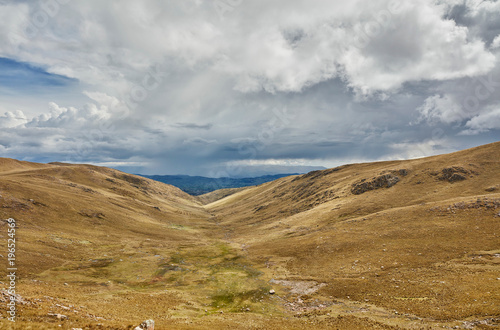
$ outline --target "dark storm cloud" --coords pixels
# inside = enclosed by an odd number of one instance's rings
[[[174,126],[172,127],[181,128],[191,129],[200,130],[198,129],[205,130],[210,130],[213,126],[213,124],[208,124],[202,125],[191,123],[177,123],[171,126]]]

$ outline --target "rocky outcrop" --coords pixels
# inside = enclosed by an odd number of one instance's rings
[[[466,175],[470,173],[470,172],[462,167],[454,166],[452,167],[446,168],[442,170],[442,174],[438,177],[440,181],[441,180],[445,180],[451,183],[462,181],[467,179]]]
[[[399,177],[392,173],[388,173],[374,178],[370,181],[366,181],[366,178],[357,183],[353,184],[351,191],[354,195],[359,195],[365,193],[365,192],[382,188],[390,188],[396,184],[400,181]],[[406,171],[405,174],[406,176]]]

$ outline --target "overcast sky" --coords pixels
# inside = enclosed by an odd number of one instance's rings
[[[42,1],[0,0],[0,156],[40,162],[56,161],[97,164],[145,174],[170,174],[233,175],[252,167],[284,172],[286,166],[334,166],[347,163],[420,157],[450,152],[496,141],[500,139],[500,1],[482,0],[415,0],[409,1],[363,0],[338,1],[330,0],[106,0],[48,0]]]

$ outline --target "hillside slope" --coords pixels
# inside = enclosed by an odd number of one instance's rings
[[[70,314],[77,327],[99,323],[99,317],[114,320],[114,324],[120,324],[120,318],[131,319],[126,310],[132,308],[146,296],[143,291],[138,288],[151,286],[152,276],[183,246],[201,246],[205,248],[212,246],[213,242],[205,233],[212,225],[205,220],[210,216],[196,199],[177,188],[151,180],[110,169],[86,165],[50,164],[37,164],[0,158],[0,219],[16,219],[16,266],[18,270],[18,293],[27,299],[26,305],[20,305],[19,315],[40,322],[35,328],[49,327],[59,320],[48,315],[56,313]],[[174,290],[169,294],[165,293],[146,300],[154,304],[161,302],[168,308],[183,302],[182,297],[176,295]],[[151,313],[148,307],[138,311],[131,321],[140,322]],[[0,222],[0,234],[3,239],[7,238],[7,220]],[[56,302],[60,306],[81,305],[87,309],[75,308],[75,313],[56,306]],[[35,308],[32,312],[22,310],[27,308]],[[121,296],[129,303],[117,300]]]
[[[282,292],[288,294],[289,307],[299,308],[331,304],[340,301],[355,301],[405,313],[414,318],[432,323],[439,319],[456,325],[470,318],[498,324],[500,312],[500,230],[500,142],[447,155],[407,161],[396,161],[349,165],[299,176],[285,178],[241,191],[207,205],[207,209],[216,215],[218,225],[225,230],[224,236],[233,243],[242,245],[250,260],[266,264],[266,274],[282,285]],[[304,285],[309,284],[314,294],[306,295],[294,293],[294,287]]]

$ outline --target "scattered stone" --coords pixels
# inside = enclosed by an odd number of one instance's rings
[[[79,214],[86,217],[91,218],[105,219],[106,217],[104,213],[94,210],[81,210],[81,211],[77,213]]]
[[[52,313],[48,313],[49,316],[51,316],[55,317],[60,320],[65,320],[69,318],[65,315],[57,313],[57,314]]]
[[[313,294],[326,285],[325,283],[319,283],[315,281],[295,281],[281,280],[277,280],[271,279],[270,283],[284,286],[290,289],[290,293],[294,294],[307,295]]]
[[[2,289],[1,291],[0,289],[0,302],[6,302],[11,301],[11,294],[6,290]],[[16,304],[21,305],[30,305],[33,303],[32,302],[25,299],[20,295],[18,294],[14,294]]]
[[[488,327],[488,328],[491,326],[495,326],[499,324],[500,319],[496,318],[489,318],[484,320],[464,321],[463,324],[463,328],[468,329],[473,329],[477,327],[479,326],[477,325],[484,325]]]
[[[268,292],[272,295],[275,294],[275,290],[273,289],[272,289]]]
[[[455,213],[459,210],[474,209],[479,209],[483,208],[492,210],[500,208],[500,199],[478,198],[476,201],[462,202],[455,203],[447,207],[434,207],[429,209],[430,211],[449,212]],[[497,215],[496,210],[494,216],[500,217],[500,211]]]
[[[142,321],[141,325],[137,326],[134,330],[154,330],[154,320],[147,320],[143,322]]]
[[[56,304],[54,305],[58,307],[66,310],[70,310],[70,307],[65,306],[58,304]]]

